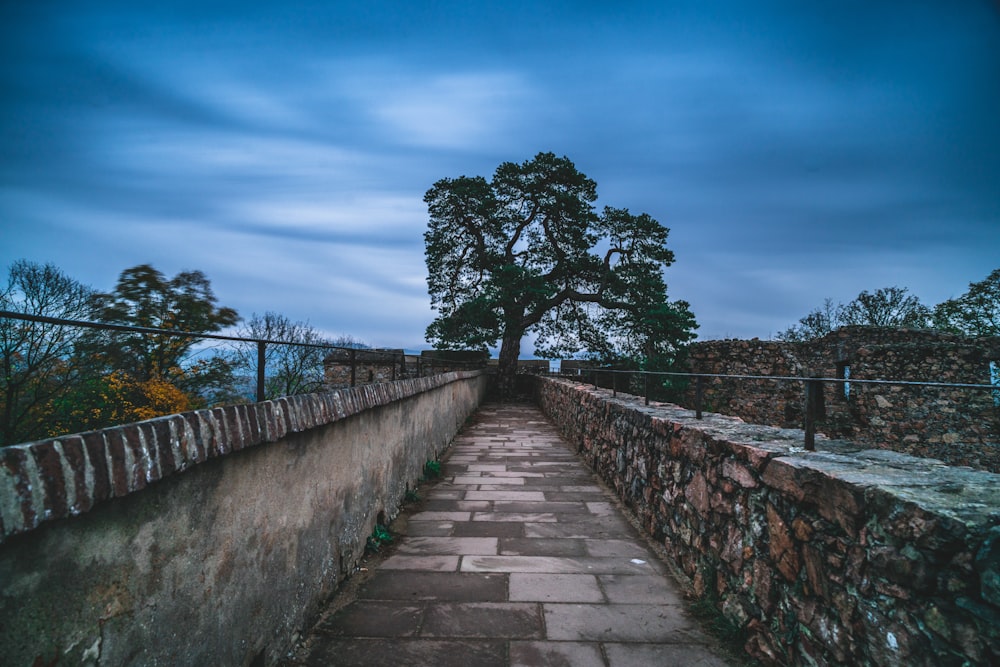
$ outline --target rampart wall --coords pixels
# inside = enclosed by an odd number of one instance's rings
[[[438,456],[486,393],[487,376],[475,370],[171,416],[99,431],[0,449],[0,663],[7,665],[262,665],[277,662],[318,612],[319,606],[355,568],[377,521],[391,520],[404,496],[420,476],[425,462]]]
[[[846,383],[823,383],[824,414],[817,428],[828,436],[846,438],[873,446],[1000,473],[1000,408],[991,390],[860,384],[856,380],[895,380],[957,384],[990,384],[990,361],[1000,364],[1000,338],[968,338],[935,331],[844,327],[822,338],[800,343],[753,340],[701,341],[690,346],[689,368],[692,373],[844,378]],[[740,417],[748,422],[801,429],[804,417],[804,390],[802,382],[737,379],[712,379],[705,381],[704,409]],[[682,405],[695,407],[694,382],[689,385]]]
[[[749,654],[776,664],[955,665],[1000,664],[1000,475],[945,465],[936,461],[819,438],[816,453],[802,450],[802,431],[747,424],[735,418],[710,413],[698,421],[692,411],[667,404],[644,405],[641,399],[561,379],[539,378],[535,388],[540,406],[567,439],[616,492],[651,537],[661,544],[699,597],[711,602],[744,637]]]

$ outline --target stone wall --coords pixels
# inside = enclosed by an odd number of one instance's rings
[[[18,666],[63,664],[104,665],[273,665],[293,645],[297,634],[314,620],[321,604],[354,569],[377,521],[391,520],[404,496],[420,476],[425,462],[438,456],[485,394],[487,377],[481,372],[464,372],[172,416],[95,432],[0,449],[0,664]]]
[[[427,350],[418,355],[409,355],[400,349],[361,349],[355,350],[337,349],[324,359],[324,384],[327,389],[336,389],[433,375],[458,371],[473,370],[485,367],[488,354],[484,352],[470,351]]]
[[[326,389],[331,390],[393,381],[417,375],[408,372],[404,350],[373,350],[361,349],[353,350],[339,349],[330,353],[324,360],[324,385]]]
[[[817,452],[802,450],[802,431],[747,424],[735,418],[710,413],[698,421],[691,411],[667,404],[643,405],[643,400],[567,380],[539,378],[535,387],[541,408],[635,515],[649,535],[663,545],[696,594],[709,601],[743,634],[749,655],[775,664],[956,665],[1000,664],[1000,475],[949,466],[933,461],[817,437]]]
[[[891,450],[940,459],[952,465],[966,465],[1000,473],[1000,409],[991,390],[862,384],[856,380],[895,380],[944,383],[990,384],[990,361],[1000,362],[1000,338],[969,338],[934,331],[844,327],[820,339],[799,343],[753,340],[706,341],[693,344],[690,349],[690,371],[694,373],[802,377],[846,378],[856,382],[823,384],[825,417],[819,421],[818,430],[832,437],[841,437]],[[707,379],[703,402],[705,409],[740,417],[749,422],[801,429],[804,417],[804,388],[802,382],[738,379]],[[692,382],[682,403],[686,407],[695,407],[694,386]]]

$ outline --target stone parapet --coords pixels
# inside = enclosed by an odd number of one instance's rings
[[[539,379],[536,386],[541,408],[632,511],[649,535],[662,544],[698,596],[711,601],[744,636],[749,655],[776,664],[964,665],[1000,663],[1000,475],[820,437],[814,453],[802,449],[803,431],[747,424],[739,419],[710,413],[698,421],[692,411],[668,404],[643,405],[643,400],[563,380]]]
[[[0,450],[0,510],[4,538],[0,548],[0,663],[7,665],[271,665],[279,662],[343,580],[355,572],[374,527],[391,521],[406,493],[414,488],[427,462],[438,457],[487,392],[488,375],[473,370],[221,409],[199,411]]]
[[[9,536],[35,528],[43,522],[86,512],[99,502],[141,490],[149,484],[213,458],[266,443],[277,442],[289,434],[309,430],[473,375],[477,372],[455,373],[365,386],[345,390],[292,396],[258,403],[194,411],[95,431],[0,448],[0,544]]]
[[[1000,337],[971,338],[932,330],[913,330],[854,326],[842,328],[820,338],[803,342],[748,340],[699,341],[689,347],[688,370],[693,373],[766,376],[844,378],[844,382],[823,382],[824,409],[817,428],[830,437],[846,438],[873,447],[940,459],[952,465],[965,465],[1000,473],[1000,390],[936,386],[862,384],[858,380],[887,380],[957,384],[990,385],[992,371],[1000,365]],[[748,379],[714,378],[705,381],[702,401],[707,410],[740,417],[748,422],[801,429],[805,410],[803,382]],[[681,403],[686,407],[696,406],[695,386],[692,381]]]

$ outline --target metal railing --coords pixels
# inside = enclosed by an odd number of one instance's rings
[[[861,385],[880,385],[972,390],[986,390],[997,392],[1000,387],[994,384],[952,383],[943,382],[821,377],[726,374],[626,370],[593,367],[575,369],[575,375],[581,377],[590,375],[590,383],[597,389],[600,375],[611,375],[611,387],[613,396],[617,396],[620,384],[619,378],[623,376],[629,379],[637,375],[642,375],[643,394],[645,406],[650,404],[652,377],[676,377],[693,379],[695,384],[694,393],[695,417],[702,420],[706,379],[727,379],[802,383],[804,388],[803,402],[805,406],[803,424],[805,450],[815,451],[816,424],[824,417],[824,404],[822,388],[823,384],[834,384],[842,386]],[[564,378],[568,374],[556,374]]]
[[[351,369],[350,386],[354,387],[357,383],[357,367],[366,357],[372,359],[377,355],[382,360],[391,359],[392,380],[397,380],[397,367],[401,377],[406,375],[406,354],[402,351],[337,346],[329,343],[309,343],[267,339],[249,338],[213,333],[192,332],[126,325],[66,319],[0,310],[0,318],[11,319],[47,324],[152,335],[158,335],[257,344],[256,393],[256,401],[265,401],[265,355],[267,345],[278,345],[317,348],[346,351]],[[440,363],[452,367],[479,367],[473,362],[467,362],[447,360]],[[420,376],[425,369],[419,357],[417,361],[416,376]],[[436,364],[431,363],[430,367],[432,372]]]

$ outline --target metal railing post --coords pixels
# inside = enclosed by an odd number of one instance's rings
[[[650,402],[650,380],[648,372],[643,372],[644,391],[645,405],[648,406]]]
[[[807,451],[815,451],[815,442],[816,422],[820,412],[822,385],[817,379],[810,379],[805,381],[805,420],[804,429],[805,433],[804,446]]]
[[[351,381],[350,386],[355,388],[356,384],[356,378],[357,356],[357,350],[352,348],[350,352],[351,376]]]
[[[702,408],[704,393],[704,377],[699,376],[696,378],[695,389],[695,399],[696,419],[701,420],[703,417]]]
[[[257,346],[257,370],[256,399],[258,403],[266,400],[265,393],[265,359],[266,343],[263,341],[258,341]]]

